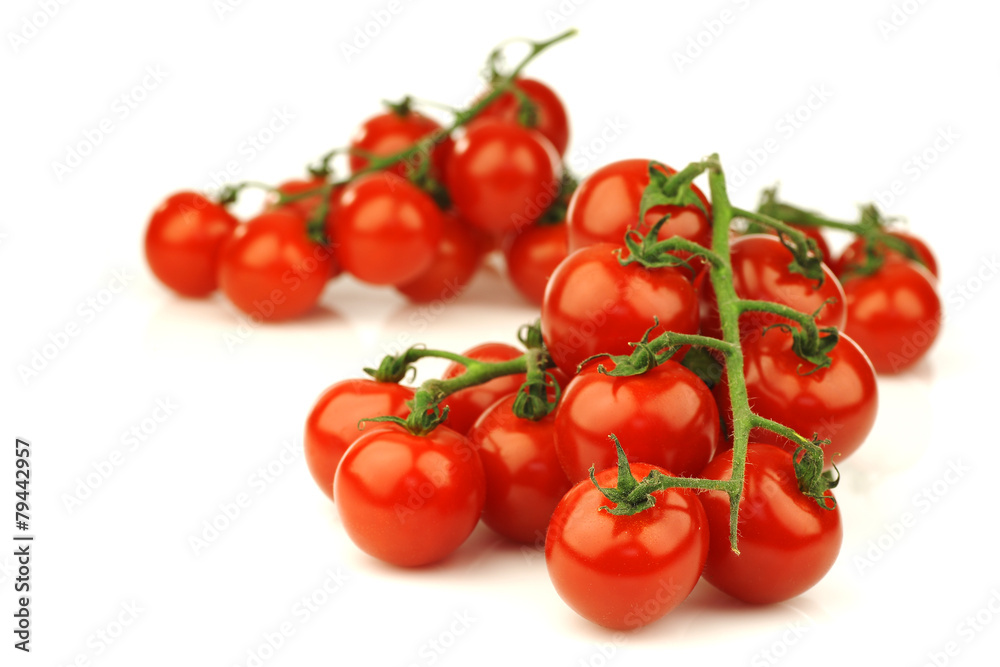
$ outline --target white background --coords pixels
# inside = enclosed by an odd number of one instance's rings
[[[220,15],[221,2],[67,2],[46,20],[35,0],[11,0],[2,11],[2,183],[5,204],[0,219],[0,282],[5,303],[2,330],[2,540],[13,534],[13,442],[16,435],[32,442],[33,653],[13,650],[12,547],[0,547],[2,664],[244,665],[282,625],[293,632],[263,664],[499,664],[602,665],[640,658],[670,665],[710,659],[713,664],[924,664],[954,641],[948,664],[986,665],[1000,648],[1000,593],[991,472],[997,467],[995,357],[987,338],[997,321],[995,176],[999,5],[986,2],[653,2],[402,2],[384,28],[348,60],[343,49],[389,0],[343,3],[249,0]],[[786,198],[844,218],[899,180],[904,191],[888,207],[937,250],[947,311],[943,334],[929,357],[904,376],[881,381],[882,407],[871,439],[843,468],[844,549],[822,584],[796,600],[763,609],[735,604],[703,583],[676,612],[637,633],[617,636],[576,617],[554,594],[539,553],[503,545],[482,526],[452,559],[421,571],[399,571],[368,559],[347,540],[331,503],[313,486],[301,456],[301,430],[311,403],[323,388],[373,362],[394,345],[418,342],[459,350],[486,340],[512,340],[517,326],[535,316],[496,272],[485,272],[466,296],[430,314],[390,293],[343,280],[330,286],[319,313],[298,322],[258,328],[232,349],[225,343],[241,321],[221,300],[185,302],[158,286],[144,266],[140,244],[148,214],[169,192],[208,185],[232,161],[242,177],[278,182],[347,137],[385,99],[411,94],[458,105],[475,96],[480,63],[495,43],[512,36],[546,37],[573,25],[581,35],[541,58],[528,72],[554,85],[568,105],[574,130],[568,159],[578,174],[623,157],[652,157],[679,167],[712,151],[723,155],[737,204],[752,205],[760,187],[780,180]],[[198,554],[189,541],[242,493],[250,504]],[[81,331],[27,380],[18,369],[71,322]],[[107,118],[112,129],[77,167],[60,176],[53,167]],[[122,463],[82,502],[69,509],[65,499],[118,449]],[[277,110],[294,118],[254,155],[244,142],[267,127]],[[104,298],[116,272],[125,273],[126,288],[92,314],[86,301]],[[122,435],[144,425],[151,433],[132,450]],[[171,415],[152,429],[157,400],[175,404]],[[759,167],[745,161],[771,139],[774,150]],[[324,603],[305,615],[300,599],[313,596]],[[334,594],[322,592],[330,572],[342,581]],[[921,170],[910,160],[926,151],[934,163]],[[896,31],[885,28],[898,4]],[[109,646],[97,632],[117,635]]]

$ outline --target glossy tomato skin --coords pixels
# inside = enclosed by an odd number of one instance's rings
[[[478,523],[485,501],[485,476],[478,455],[466,438],[441,425],[425,437],[410,434],[397,425],[365,434],[349,447],[337,469],[334,482],[334,498],[345,530],[354,543],[366,553],[386,562],[403,567],[415,567],[429,564],[445,558],[463,543]]]
[[[310,221],[322,199],[320,195],[314,195],[283,204],[278,204],[278,195],[272,193],[265,206],[264,212],[281,209],[296,213],[306,222]],[[293,195],[323,187],[326,182],[323,177],[314,177],[309,179],[292,179],[277,186],[278,193],[282,195]],[[339,186],[332,189],[330,193],[326,219],[329,220],[333,215],[344,186]],[[342,269],[334,257],[331,263],[331,280],[342,273]]]
[[[906,370],[923,357],[937,338],[941,326],[942,308],[934,277],[922,267],[913,262],[887,261],[871,276],[847,278],[844,287],[847,298],[848,314],[847,332],[855,339],[871,360],[878,373],[893,374]]]
[[[526,379],[526,374],[516,374],[495,378],[485,383],[460,390],[448,396],[441,405],[442,409],[447,407],[449,411],[446,422],[449,427],[462,434],[467,434],[482,413],[494,403],[505,396],[517,392]],[[462,355],[485,362],[499,362],[508,361],[521,356],[524,352],[510,345],[499,343],[484,343],[468,350]],[[441,379],[453,378],[465,373],[465,367],[460,364],[453,362],[446,367]]]
[[[435,121],[415,111],[400,114],[390,110],[370,118],[359,127],[349,144],[350,148],[383,157],[394,154],[406,149],[419,140],[428,137],[435,139],[430,151],[431,157],[432,175],[439,179],[443,173],[443,166],[453,146],[453,140],[443,132],[443,128]],[[410,159],[398,162],[387,170],[405,179],[409,170],[420,165],[425,155],[418,153]],[[352,174],[360,171],[369,165],[369,159],[360,154],[352,153],[349,157],[349,165]]]
[[[647,269],[637,264],[620,265],[617,253],[619,246],[603,243],[584,248],[571,254],[556,268],[549,281],[542,303],[541,326],[544,341],[556,365],[568,376],[574,375],[579,364],[589,357],[600,353],[627,354],[633,349],[627,343],[640,340],[646,330],[653,326],[655,316],[660,324],[651,334],[651,338],[665,331],[692,334],[698,331],[698,301],[694,288],[681,270],[672,268]]]
[[[547,138],[560,156],[564,155],[569,142],[569,125],[567,113],[564,104],[552,89],[542,82],[528,78],[517,78],[514,82],[515,86],[535,104],[535,123],[532,128]],[[520,124],[519,117],[521,102],[513,92],[504,92],[481,112],[480,118],[494,118],[510,124]]]
[[[863,238],[857,238],[849,244],[831,266],[838,277],[847,278],[847,274],[853,269],[865,264],[864,248],[865,244]],[[923,267],[936,278],[938,277],[938,267],[935,255],[927,244],[921,239],[905,232],[891,231],[889,234],[908,243],[920,259]],[[910,262],[911,260],[897,251],[886,248],[883,243],[877,243],[875,251],[881,253],[887,262]]]
[[[183,191],[170,196],[153,212],[147,227],[144,241],[145,255],[150,268],[159,281],[179,294],[189,297],[206,297],[217,289],[218,258],[222,247],[239,223],[225,208],[194,192]]]
[[[576,484],[560,502],[554,513],[546,536],[545,551],[549,575],[560,597],[581,616],[604,627],[621,630],[637,629],[661,617],[676,607],[690,594],[702,571],[709,548],[709,532],[704,510],[693,492],[684,488],[654,492],[656,501],[653,507],[631,516],[615,516],[597,508],[606,505],[615,507],[588,479]],[[597,473],[598,483],[605,487],[615,486],[618,469],[610,469]],[[642,463],[633,463],[630,467],[637,480],[645,477],[653,467]]]
[[[568,256],[567,226],[562,223],[551,225],[533,225],[525,229],[514,238],[504,251],[509,277],[520,294],[533,303],[540,305],[549,279],[556,268]]]
[[[811,366],[792,352],[792,335],[778,329],[771,329],[765,335],[743,343],[744,372],[749,403],[754,412],[791,428],[804,437],[811,438],[815,432],[822,439],[831,439],[831,444],[823,446],[827,461],[839,464],[862,445],[874,424],[878,405],[878,390],[874,368],[860,347],[849,336],[842,334],[836,346],[831,352],[832,362],[829,367],[804,375]],[[728,375],[724,370],[722,380],[712,389],[727,425],[727,433],[732,434],[731,407],[728,388]],[[753,429],[750,434],[751,441],[774,444],[794,453],[796,444],[766,429]]]
[[[414,280],[432,265],[443,233],[442,214],[431,197],[407,181],[391,173],[383,172],[359,177],[344,189],[336,213],[327,225],[328,237],[336,239],[335,250],[340,266],[360,280],[377,285],[398,285]]]
[[[559,460],[570,480],[576,482],[587,478],[590,467],[600,470],[616,465],[616,449],[608,446],[608,434],[615,433],[629,460],[645,462],[675,471],[678,476],[694,476],[712,459],[720,440],[719,412],[711,391],[693,372],[670,359],[645,373],[624,377],[613,377],[599,372],[596,364],[587,365],[566,387],[556,414],[555,445]],[[609,371],[614,368],[613,362],[602,362]]]
[[[816,281],[789,270],[788,265],[793,259],[792,253],[775,236],[761,234],[737,237],[731,244],[731,258],[733,273],[733,285],[739,298],[773,301],[810,315],[820,309],[817,324],[821,327],[834,326],[843,331],[847,320],[846,298],[840,282],[827,266],[823,265],[824,283],[817,287]],[[764,327],[789,320],[770,313],[751,311],[740,315],[740,331],[742,339],[757,338]],[[721,338],[717,307],[713,293],[707,295],[709,316],[702,326],[704,334]]]
[[[488,118],[471,123],[462,137],[457,140],[446,167],[445,182],[455,208],[459,215],[471,225],[486,232],[505,233],[516,231],[536,221],[554,201],[559,191],[562,172],[560,160],[550,141],[534,130]]]
[[[304,444],[305,460],[312,476],[319,487],[329,498],[333,499],[333,482],[336,468],[349,446],[365,433],[386,428],[385,423],[368,421],[359,427],[359,420],[375,417],[384,416],[408,417],[409,410],[405,403],[413,398],[414,390],[397,384],[366,379],[349,379],[338,382],[326,389],[316,402],[306,421]]]
[[[493,530],[510,540],[526,544],[542,544],[553,510],[571,486],[557,459],[554,444],[554,413],[536,421],[516,417],[513,412],[515,393],[501,399],[481,414],[469,434],[470,440],[480,455],[486,476],[486,500],[482,520]]]
[[[314,307],[333,271],[333,258],[330,250],[309,240],[302,217],[290,211],[276,210],[261,214],[236,230],[222,248],[219,265],[219,286],[228,299],[243,312],[266,321],[284,320],[304,314]]]
[[[813,498],[804,495],[799,491],[791,453],[771,445],[750,442],[749,446],[743,493],[738,523],[740,555],[735,555],[730,548],[730,508],[728,494],[720,491],[704,491],[699,494],[707,516],[711,542],[703,577],[724,592],[742,601],[755,604],[770,604],[790,599],[806,591],[822,579],[834,563],[840,550],[843,534],[840,515],[830,491],[826,491],[828,509],[821,508]],[[718,480],[731,480],[733,452],[729,450],[719,454],[701,473],[702,477]]]
[[[706,197],[695,185],[691,188],[703,203],[705,211],[693,206],[678,207],[660,206],[650,208],[640,226],[638,216],[642,194],[649,183],[648,160],[630,159],[612,163],[596,170],[582,181],[570,200],[567,215],[569,252],[598,243],[622,244],[627,230],[636,229],[645,233],[668,212],[672,218],[660,229],[659,238],[663,239],[677,235],[707,247],[711,246],[711,208]],[[670,175],[677,172],[667,166],[664,172]]]
[[[470,228],[452,212],[447,212],[442,215],[442,236],[431,266],[414,279],[405,283],[396,285],[396,289],[411,301],[417,303],[429,303],[437,301],[446,304],[455,299],[465,288],[479,268],[482,260],[482,245],[480,240]]]

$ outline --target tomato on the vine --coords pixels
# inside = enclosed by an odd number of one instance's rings
[[[479,113],[481,118],[495,118],[511,124],[521,124],[522,94],[534,107],[534,124],[528,126],[547,138],[560,156],[564,155],[569,142],[569,126],[567,113],[563,103],[552,89],[542,82],[528,78],[517,78],[512,82],[518,93],[507,91],[501,94]]]
[[[620,247],[606,242],[581,249],[569,255],[556,269],[550,279],[542,302],[541,329],[546,345],[556,365],[570,377],[574,374],[578,365],[587,358],[601,353],[626,354],[631,352],[630,342],[639,341],[658,317],[659,323],[649,336],[654,337],[666,331],[690,334],[698,332],[698,302],[694,288],[682,270],[673,268],[648,269],[636,263],[621,266],[618,254]]]
[[[527,299],[536,304],[541,304],[548,281],[555,269],[568,256],[567,227],[564,223],[548,225],[533,225],[526,228],[510,241],[504,251],[509,276],[516,289]]]
[[[344,189],[336,212],[327,224],[327,235],[335,240],[336,258],[344,269],[362,281],[378,285],[399,285],[415,279],[432,265],[442,236],[442,213],[429,195],[409,182],[392,173],[384,172],[363,176],[352,182]]]
[[[483,119],[473,122],[456,142],[446,167],[445,181],[454,206],[462,218],[481,230],[504,233],[518,230],[536,221],[555,200],[559,191],[562,172],[559,157],[549,140],[534,130],[493,119]]]
[[[584,179],[571,197],[567,214],[569,252],[601,242],[622,244],[627,230],[634,229],[646,233],[665,215],[670,214],[670,219],[659,231],[658,238],[663,239],[679,235],[706,247],[711,245],[711,208],[707,199],[696,185],[689,186],[703,203],[705,212],[696,206],[655,206],[648,210],[641,224],[638,218],[642,196],[650,181],[648,167],[650,160],[630,159],[612,163],[598,169]],[[677,172],[673,168],[665,166],[659,170],[670,176]]]
[[[626,630],[639,628],[663,616],[685,600],[700,577],[709,549],[709,531],[705,513],[695,493],[687,489],[671,489],[653,492],[655,505],[632,515],[617,516],[599,508],[603,506],[615,507],[590,480],[586,479],[576,484],[559,503],[552,517],[546,537],[545,552],[549,575],[560,597],[581,616],[608,628]],[[603,487],[614,486],[618,474],[617,467],[598,472],[595,480]],[[634,462],[630,467],[637,480],[645,477],[655,466]],[[656,468],[663,474],[670,475],[666,470]]]
[[[703,575],[706,580],[724,592],[742,601],[759,604],[775,603],[795,597],[815,585],[832,567],[840,550],[842,539],[841,518],[831,491],[826,491],[825,507],[820,507],[816,499],[801,493],[795,473],[792,453],[771,445],[751,442],[748,447],[743,490],[738,522],[739,556],[730,549],[730,503],[728,494],[722,491],[702,491],[700,499],[706,513],[710,536],[710,545]],[[732,477],[733,451],[719,453],[701,473],[702,478],[728,480]]]
[[[381,157],[389,156],[407,149],[413,144],[426,137],[430,141],[431,175],[441,179],[445,162],[454,142],[436,121],[412,110],[399,111],[390,110],[367,119],[356,131],[350,143],[349,165],[352,173],[356,173],[369,166],[370,160],[365,154]],[[426,151],[419,151],[409,159],[400,161],[386,170],[406,179],[409,171],[418,168],[426,156]]]
[[[486,476],[486,501],[482,517],[485,524],[508,539],[527,544],[541,543],[553,511],[571,485],[557,459],[554,444],[555,415],[551,414],[537,421],[516,417],[513,410],[516,393],[501,399],[482,413],[469,433],[469,437],[480,456]]]
[[[442,425],[426,435],[417,436],[392,423],[391,427],[364,434],[350,446],[337,468],[333,485],[335,502],[344,528],[354,543],[365,552],[379,559],[399,566],[414,567],[433,563],[449,555],[463,543],[478,523],[485,501],[485,477],[479,457],[467,438]]]
[[[236,229],[223,247],[219,259],[219,286],[228,299],[242,311],[266,321],[277,321],[302,315],[314,307],[333,271],[334,261],[329,249],[312,241],[308,236],[304,222],[298,214],[283,209],[263,213]]]
[[[224,207],[195,192],[183,191],[170,196],[153,212],[146,230],[144,244],[146,258],[152,272],[163,284],[182,295],[190,297],[204,297],[215,291],[218,284],[218,259],[223,245],[240,223]]]
[[[328,497],[333,498],[333,480],[337,466],[349,446],[367,432],[386,428],[386,422],[367,422],[359,424],[360,420],[383,416],[407,417],[409,409],[405,403],[414,397],[413,389],[390,382],[378,382],[367,379],[348,379],[334,384],[325,390],[315,403],[306,421],[304,443],[304,452],[307,465],[318,486]]]
[[[713,457],[721,436],[718,408],[710,390],[694,373],[675,361],[666,360],[647,372],[638,375],[617,377],[600,372],[596,363],[589,364],[566,386],[556,413],[555,448],[560,462],[571,482],[586,479],[591,465],[601,470],[615,464],[617,452],[606,443],[608,434],[615,433],[630,461],[639,461],[670,469],[680,476],[695,476]],[[614,362],[601,360],[608,372],[615,367]]]
[[[838,464],[860,447],[873,427],[877,412],[878,392],[875,372],[867,356],[852,339],[842,333],[830,354],[832,361],[828,367],[810,371],[810,364],[797,356],[792,348],[792,334],[774,327],[759,337],[743,342],[744,372],[749,403],[755,413],[792,429],[805,438],[811,438],[815,434],[832,442],[823,446],[827,460]],[[722,380],[712,388],[731,436],[732,430],[732,413],[728,387],[728,373],[723,371]],[[756,428],[750,431],[750,441],[774,444],[793,452],[796,444],[766,429]]]
[[[430,267],[412,280],[402,284],[396,285],[396,289],[411,301],[418,303],[428,303],[436,301],[448,303],[462,293],[479,268],[482,260],[482,243],[477,234],[452,212],[447,212],[442,215],[442,236],[433,262]]]
[[[465,434],[471,429],[481,414],[494,403],[504,396],[517,392],[526,379],[526,374],[520,373],[495,378],[485,383],[463,389],[449,395],[441,404],[441,408],[449,408],[445,424],[457,432]],[[484,343],[468,350],[461,355],[481,361],[494,363],[512,360],[522,355],[523,351],[505,343]],[[466,367],[455,361],[447,366],[442,375],[445,380],[464,374]]]
[[[833,269],[833,257],[830,250],[829,245],[820,227],[814,225],[787,223],[790,227],[796,229],[815,241],[818,249],[821,253],[823,262]],[[762,233],[778,237],[777,231],[771,228],[767,228],[763,231],[753,233]],[[834,270],[834,274],[839,274]]]
[[[861,236],[850,243],[831,266],[835,273],[843,279],[847,279],[850,272],[865,265],[865,240]],[[936,258],[928,245],[921,239],[911,234],[898,231],[889,231],[889,235],[908,243],[919,259],[924,268],[937,279],[938,269]],[[901,262],[914,261],[897,251],[886,247],[884,243],[877,242],[874,248],[876,253],[880,254],[886,262]]]
[[[848,313],[847,331],[858,343],[868,356],[878,373],[897,373],[910,367],[925,355],[937,338],[941,326],[942,308],[934,277],[925,269],[912,261],[887,261],[876,272],[868,276],[848,277],[844,283]]]

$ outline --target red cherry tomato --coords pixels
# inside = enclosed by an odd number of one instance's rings
[[[495,378],[486,383],[460,390],[448,396],[441,405],[443,410],[446,406],[449,410],[446,423],[449,427],[460,433],[468,433],[483,412],[502,397],[517,392],[526,379],[525,373]],[[525,353],[521,350],[503,343],[485,343],[468,350],[462,355],[478,360],[491,363],[513,360]],[[442,376],[444,380],[464,374],[465,366],[454,362],[447,366]]]
[[[348,379],[330,386],[317,400],[306,421],[304,444],[305,459],[311,474],[319,487],[328,497],[333,498],[333,481],[336,468],[348,447],[366,432],[387,428],[385,422],[367,422],[359,427],[359,420],[381,416],[408,417],[409,410],[405,403],[412,399],[414,394],[413,389],[389,382],[377,382],[366,379]]]
[[[864,248],[865,244],[864,239],[856,238],[830,266],[839,277],[845,277],[846,273],[865,264]],[[889,234],[910,244],[926,270],[936,278],[938,277],[938,267],[936,259],[929,246],[920,238],[904,232],[891,231]],[[884,256],[885,261],[912,261],[904,255],[894,250],[887,248],[881,243],[877,243],[875,247],[876,251]]]
[[[848,312],[847,332],[855,339],[868,356],[879,373],[898,373],[910,367],[925,355],[937,337],[941,326],[942,308],[934,277],[922,267],[913,262],[887,261],[871,276],[849,278],[844,282]]]
[[[439,561],[451,553],[463,543],[478,523],[485,501],[485,478],[479,456],[466,438],[445,427],[439,427],[426,436],[412,435],[396,425],[365,434],[348,449],[337,469],[334,482],[334,498],[345,530],[359,548],[378,559],[400,566],[415,567]]]
[[[238,221],[223,207],[194,192],[179,192],[169,197],[153,212],[145,234],[145,255],[151,270],[160,282],[180,294],[189,297],[205,297],[217,289],[218,259],[222,246],[238,225]]]
[[[482,519],[489,527],[510,540],[527,544],[542,544],[553,510],[571,486],[557,459],[553,442],[555,417],[551,414],[537,421],[515,417],[512,409],[516,395],[511,394],[495,403],[481,415],[471,430],[469,436],[482,461],[486,477],[486,501]]]
[[[616,449],[608,447],[607,436],[614,432],[630,461],[641,461],[673,470],[680,476],[694,476],[712,459],[721,436],[718,408],[710,390],[693,372],[670,359],[647,372],[636,376],[615,377],[599,372],[595,363],[586,367],[566,387],[556,413],[555,449],[561,464],[570,480],[576,482],[587,478],[591,465],[600,470],[616,465]],[[614,369],[614,362],[602,362],[608,370]]]
[[[531,128],[543,135],[551,142],[558,155],[564,155],[569,142],[569,126],[565,106],[553,90],[538,80],[526,78],[514,79],[514,86],[535,105],[535,123]],[[511,124],[520,124],[521,101],[517,95],[509,91],[503,93],[480,113],[480,118],[495,118]]]
[[[536,131],[492,119],[482,119],[471,124],[464,135],[457,141],[446,168],[446,185],[458,214],[472,225],[484,231],[507,233],[521,229],[537,220],[555,200],[559,190],[562,171],[558,155],[550,142]]]
[[[383,157],[403,151],[421,139],[428,137],[435,140],[431,148],[432,176],[439,179],[443,173],[443,166],[453,146],[453,140],[443,132],[443,128],[435,121],[413,110],[402,114],[392,111],[381,113],[369,119],[358,128],[350,143],[350,148]],[[406,178],[410,170],[418,167],[426,156],[423,152],[419,152],[410,159],[398,162],[387,170],[401,177]],[[349,158],[350,173],[357,173],[369,165],[369,159],[360,154],[352,152]]]
[[[524,297],[535,304],[541,304],[546,286],[550,277],[556,268],[568,255],[567,228],[565,224],[535,225],[526,228],[514,238],[504,251],[509,275],[513,284]]]
[[[733,285],[739,298],[777,302],[804,313],[811,314],[820,309],[817,324],[821,327],[834,326],[843,331],[847,318],[847,308],[843,289],[839,281],[827,266],[823,265],[824,283],[817,287],[816,281],[789,270],[788,265],[793,259],[793,253],[774,237],[763,233],[738,237],[730,243],[733,274]],[[741,338],[757,338],[763,328],[779,322],[788,322],[785,318],[770,313],[751,311],[740,316]],[[706,284],[703,298],[707,298],[708,319],[702,322],[703,334],[721,338],[717,307],[710,285]]]
[[[281,209],[296,213],[306,222],[310,221],[321,201],[321,195],[313,195],[283,204],[278,204],[278,195],[271,194],[265,206],[264,212]],[[305,180],[301,179],[289,180],[276,187],[279,194],[286,195],[294,195],[322,187],[326,181],[321,177],[316,177]],[[339,186],[332,189],[330,193],[330,201],[327,212],[327,221],[331,218],[344,186]],[[331,263],[331,279],[339,276],[342,270],[339,264],[335,259]]]
[[[396,286],[396,289],[413,302],[426,303],[437,301],[447,304],[456,298],[465,288],[479,268],[482,260],[481,242],[475,233],[452,212],[442,214],[443,232],[434,260],[429,268],[412,280]]]
[[[830,491],[826,491],[828,509],[821,508],[815,499],[799,492],[791,453],[771,445],[750,443],[748,449],[743,492],[738,523],[740,555],[734,554],[730,547],[730,505],[728,495],[721,491],[706,491],[699,494],[708,522],[711,542],[703,576],[720,590],[742,601],[759,604],[780,602],[801,594],[822,579],[835,562],[842,543],[841,518]],[[701,473],[702,477],[718,480],[731,480],[733,452],[729,450],[720,453]]]
[[[627,354],[633,349],[627,343],[640,340],[644,332],[654,325],[654,317],[659,317],[659,325],[652,333],[652,338],[667,330],[689,334],[698,332],[698,303],[694,288],[679,269],[667,268],[647,269],[637,264],[620,265],[617,254],[618,246],[603,243],[584,248],[568,256],[552,274],[542,304],[541,327],[544,340],[554,362],[568,376],[575,374],[577,365],[589,357],[600,353]]]
[[[557,592],[574,611],[593,622],[609,628],[624,630],[641,627],[665,615],[685,599],[698,581],[709,550],[709,531],[704,511],[695,494],[688,489],[672,489],[654,492],[655,506],[630,516],[616,516],[598,508],[602,506],[616,507],[587,479],[576,484],[557,506],[547,531],[545,553],[549,575]],[[596,480],[604,487],[614,486],[618,470],[614,468],[597,473]],[[645,477],[654,466],[635,462],[629,467],[637,480]]]
[[[832,362],[829,367],[805,374],[811,366],[792,352],[792,335],[779,329],[770,329],[763,336],[743,342],[744,372],[749,403],[753,412],[791,428],[804,437],[811,438],[815,432],[822,439],[830,439],[832,443],[823,447],[828,462],[840,463],[862,445],[874,423],[877,411],[878,393],[875,372],[861,348],[848,336],[841,334],[837,344],[830,354]],[[721,413],[727,424],[727,433],[731,434],[732,426],[727,374],[724,370],[721,381],[713,388]],[[749,435],[752,441],[777,445],[793,453],[797,446],[783,437],[763,429],[753,429]]]
[[[626,230],[635,229],[645,233],[665,215],[670,214],[672,218],[661,228],[658,238],[663,239],[677,235],[707,247],[711,246],[711,233],[710,216],[695,206],[659,206],[650,208],[640,226],[638,216],[642,194],[649,183],[648,160],[631,159],[615,162],[600,168],[582,181],[570,200],[567,216],[569,252],[601,242],[622,244]],[[692,185],[692,189],[710,214],[711,208],[706,198],[696,186]],[[677,172],[667,166],[665,171],[669,176]]]
[[[345,188],[336,212],[327,227],[328,236],[336,241],[336,256],[343,268],[362,281],[378,285],[398,285],[414,280],[432,265],[442,236],[442,215],[431,197],[407,181],[391,173],[385,172],[360,177]]]
[[[243,312],[268,322],[292,318],[304,314],[314,307],[333,271],[331,251],[308,238],[302,217],[292,212],[277,210],[261,214],[236,230],[221,251],[219,265],[219,285],[226,297]]]

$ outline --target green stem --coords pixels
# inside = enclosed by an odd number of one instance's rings
[[[740,313],[753,311],[771,313],[798,323],[808,337],[819,337],[819,330],[813,316],[802,312],[783,304],[767,301],[739,299],[737,303],[737,307]]]

